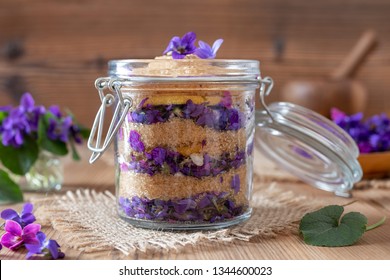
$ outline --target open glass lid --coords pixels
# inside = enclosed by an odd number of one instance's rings
[[[362,170],[357,159],[359,152],[358,148],[354,141],[347,133],[334,123],[321,115],[306,108],[289,103],[273,103],[268,106],[264,104],[264,95],[268,94],[270,90],[265,94],[263,84],[259,93],[265,110],[256,111],[256,134],[255,145],[263,154],[274,162],[281,168],[296,176],[305,182],[320,189],[333,192],[341,196],[350,196],[349,191],[362,177]]]

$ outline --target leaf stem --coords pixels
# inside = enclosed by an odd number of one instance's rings
[[[382,225],[382,223],[383,225],[386,219],[385,215],[381,220],[374,224],[366,227],[366,231],[368,231],[376,228]]]
[[[352,201],[342,205],[341,206],[345,207],[357,202],[358,202],[358,200],[354,200]]]

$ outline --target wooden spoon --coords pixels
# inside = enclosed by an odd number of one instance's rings
[[[373,47],[376,43],[376,34],[372,31],[367,31],[361,37],[355,46],[342,62],[337,69],[331,73],[326,79],[320,80],[298,80],[288,82],[283,88],[281,94],[281,100],[297,104],[313,110],[329,118],[330,110],[333,106],[349,114],[364,111],[367,98],[367,92],[364,86],[359,82],[353,79],[355,73]]]

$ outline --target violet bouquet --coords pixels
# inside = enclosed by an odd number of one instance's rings
[[[89,131],[78,124],[72,114],[63,115],[58,106],[54,105],[47,108],[35,104],[34,100],[30,93],[25,93],[21,98],[19,106],[14,107],[10,106],[0,107],[0,161],[2,165],[0,165],[0,200],[13,202],[22,201],[23,197],[20,187],[12,178],[16,175],[22,176],[28,173],[37,160],[40,152],[45,151],[58,156],[66,156],[71,150],[73,159],[78,160],[80,159],[76,149],[76,145],[81,144],[83,139],[88,137]]]
[[[47,259],[61,259],[65,257],[65,254],[60,250],[60,246],[55,240],[46,238],[46,234],[41,231],[41,224],[34,223],[36,219],[33,213],[33,204],[27,203],[23,205],[22,213],[18,214],[14,209],[5,209],[0,214],[1,218],[5,220],[4,227],[5,232],[0,239],[0,250],[4,247],[12,251],[17,251],[23,248],[27,250],[26,259],[32,259],[42,258]]]
[[[344,130],[349,134],[358,146],[360,153],[369,153],[390,151],[390,118],[385,114],[374,115],[366,119],[364,118],[363,113],[360,112],[352,115],[348,115],[336,108],[332,108],[331,113],[331,119]]]

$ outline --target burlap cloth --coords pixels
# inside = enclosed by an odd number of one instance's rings
[[[315,210],[330,203],[337,203],[334,198],[328,199],[298,195],[292,191],[286,191],[286,188],[280,188],[277,184],[297,184],[298,179],[280,170],[270,162],[258,156],[254,167],[255,173],[255,183],[252,200],[253,214],[249,220],[239,225],[226,229],[211,231],[174,232],[150,230],[138,228],[131,225],[119,218],[116,212],[115,197],[111,192],[98,193],[89,189],[83,189],[73,192],[69,192],[62,196],[57,196],[32,201],[36,204],[36,214],[41,224],[50,226],[60,233],[70,246],[85,252],[92,252],[110,249],[116,249],[127,255],[135,250],[145,251],[151,249],[160,250],[179,249],[187,244],[195,245],[201,242],[230,242],[236,240],[248,241],[254,237],[272,237],[278,234],[297,234],[298,222],[306,212]],[[362,186],[370,185],[370,182],[363,182]],[[389,186],[385,184],[380,184],[376,187]]]

